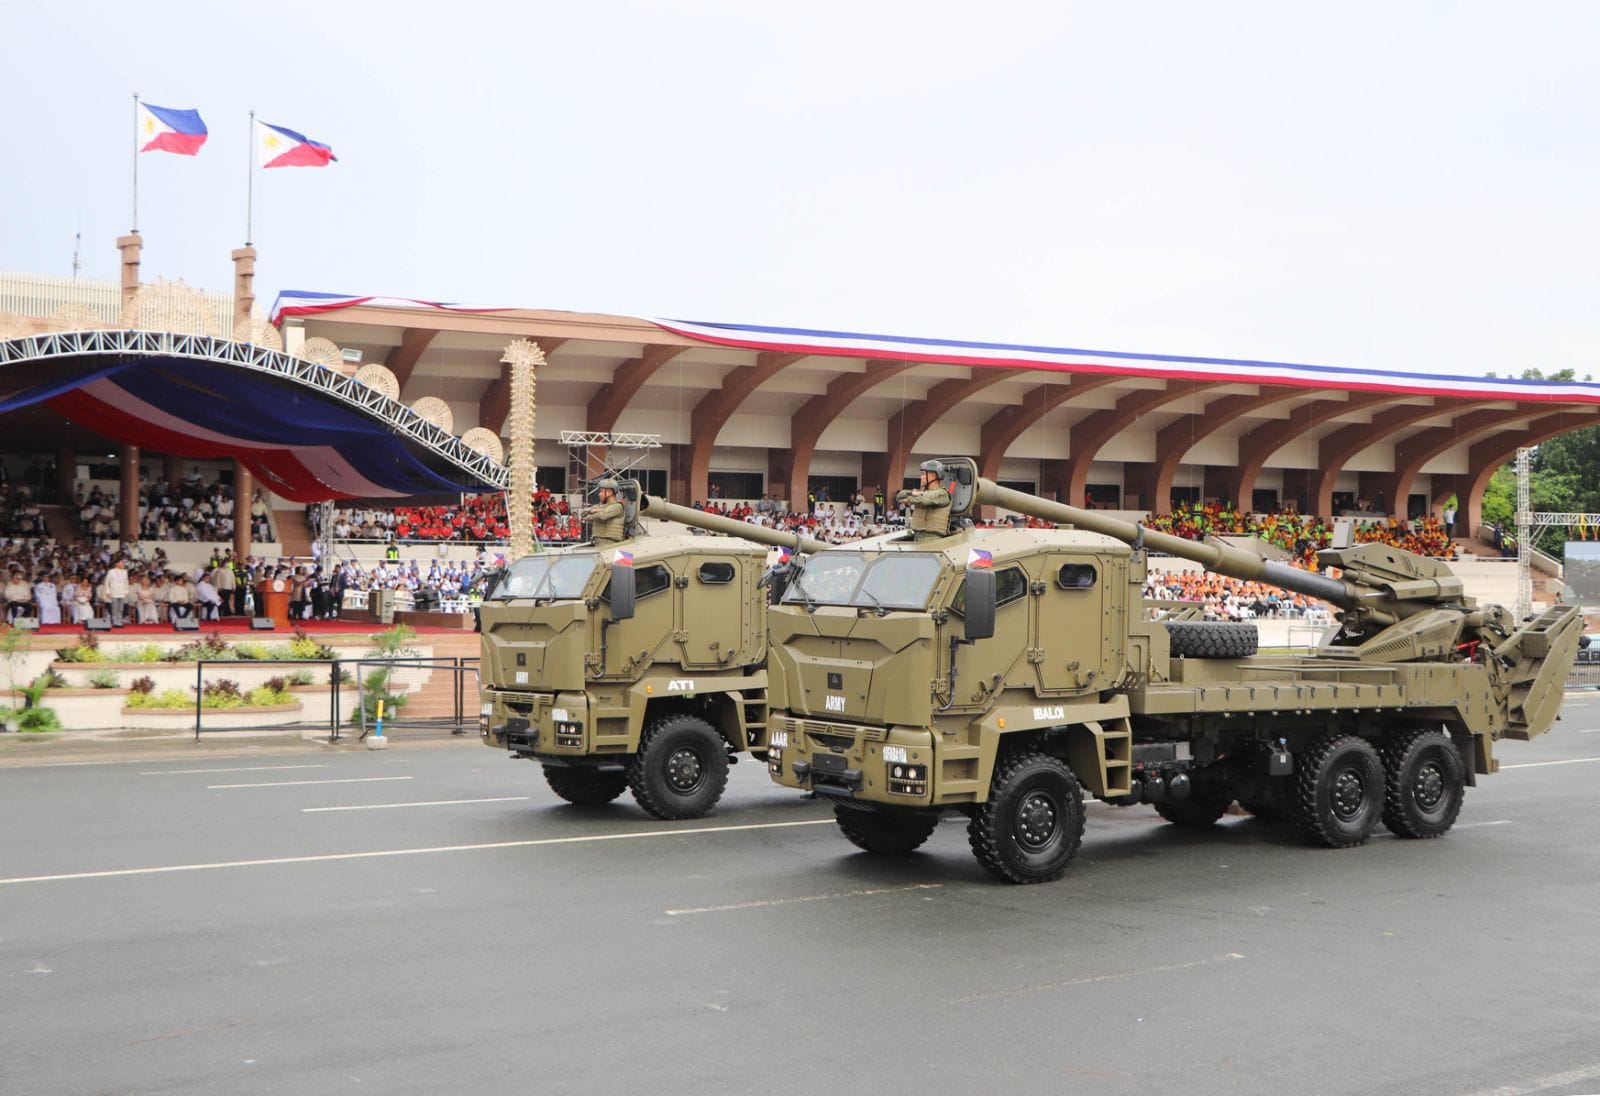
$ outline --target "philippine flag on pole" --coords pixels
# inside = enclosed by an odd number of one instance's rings
[[[142,141],[139,152],[162,151],[185,155],[195,155],[208,138],[208,131],[198,111],[167,108],[139,102],[139,134]]]
[[[254,122],[258,166],[262,168],[295,167],[323,167],[337,159],[328,145],[312,140],[293,130],[258,121]]]

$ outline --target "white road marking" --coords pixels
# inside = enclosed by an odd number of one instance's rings
[[[1474,1096],[1525,1096],[1554,1089],[1568,1090],[1573,1085],[1594,1080],[1600,1076],[1600,1062],[1595,1062],[1566,1072],[1535,1078],[1523,1084],[1514,1084],[1476,1093]]]
[[[297,786],[373,782],[401,781],[415,779],[411,776],[392,776],[388,777],[348,778],[337,779],[225,784],[206,786],[208,790],[265,787]]]
[[[1130,978],[1134,978],[1244,960],[1245,956],[1237,952],[1179,964],[1166,965],[1143,969],[1096,975],[1089,975],[1053,982],[1042,983],[956,998],[953,1003],[974,1003],[1040,992],[1045,992]]]
[[[530,796],[511,796],[490,798],[398,803],[307,808],[301,808],[303,813],[311,813],[419,807],[481,803],[488,803],[530,800]]]
[[[854,897],[939,889],[944,884],[915,884],[896,887],[869,889],[748,902],[720,906],[676,909],[668,909],[663,912],[668,916],[679,916],[753,909]]]
[[[1505,825],[1514,824],[1514,820],[1494,820],[1492,821],[1483,821],[1460,824],[1456,824],[1452,829],[1461,829],[1481,827],[1500,826]]]
[[[1538,767],[1557,766],[1586,763],[1600,762],[1600,757],[1584,758],[1501,765],[1500,771]]]
[[[142,771],[140,775],[154,776],[159,775],[204,774],[249,771],[312,769],[328,768],[327,764],[305,764],[297,765],[253,766],[218,768],[206,768]]]
[[[355,860],[446,853],[645,839],[703,834],[736,832],[834,824],[832,817],[825,819],[643,831],[459,845],[268,858],[248,860],[57,874],[22,877],[0,878],[0,885],[5,885],[164,874],[222,869]]]

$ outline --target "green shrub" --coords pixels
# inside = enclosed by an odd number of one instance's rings
[[[62,726],[58,714],[52,709],[35,707],[22,712],[19,717],[19,731],[26,733],[40,733],[61,730]]]
[[[109,661],[133,663],[156,663],[167,659],[171,652],[154,643],[138,644],[115,649]]]
[[[373,647],[371,654],[375,656],[393,658],[414,657],[419,653],[411,644],[417,637],[416,631],[408,625],[398,624],[391,628],[372,635]]]
[[[240,660],[267,660],[274,657],[266,644],[260,642],[247,640],[234,643],[232,648]]]
[[[292,639],[288,646],[287,658],[310,660],[322,660],[335,658],[336,654],[332,648],[314,639],[302,629],[296,629]]]
[[[88,663],[103,662],[108,660],[106,654],[96,646],[88,646],[81,644],[70,648],[60,649],[56,651],[57,660],[72,663]]]
[[[283,705],[296,703],[295,697],[283,688],[273,688],[270,683],[249,690],[244,699],[244,703],[254,706],[260,706]]]
[[[389,687],[391,670],[385,667],[372,670],[364,680],[361,705],[351,716],[350,723],[357,724],[364,722],[369,726],[377,719],[377,705],[381,699],[386,718],[398,712],[408,701],[408,696],[402,691],[391,691]]]
[[[92,674],[89,678],[90,686],[97,689],[116,689],[120,683],[120,678],[116,671],[109,669],[101,669]]]
[[[302,668],[291,671],[287,676],[287,683],[292,686],[297,686],[310,685],[314,683],[314,674],[308,669]]]
[[[175,709],[192,709],[194,702],[192,692],[174,688],[157,693],[152,690],[145,692],[131,692],[127,699],[127,706],[134,708]]]

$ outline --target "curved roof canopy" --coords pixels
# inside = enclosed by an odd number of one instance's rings
[[[97,328],[0,340],[0,413],[44,402],[70,420],[116,441],[190,457],[236,457],[277,494],[302,503],[338,498],[373,498],[505,489],[506,469],[380,392],[324,366],[252,344],[208,336]]]

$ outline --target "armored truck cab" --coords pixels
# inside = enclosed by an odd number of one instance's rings
[[[1058,878],[1076,851],[1084,828],[1083,793],[1121,806],[1146,801],[1171,823],[1213,825],[1235,799],[1258,814],[1290,817],[1313,842],[1334,848],[1363,844],[1380,820],[1401,837],[1438,837],[1453,826],[1467,784],[1495,770],[1494,742],[1541,734],[1555,718],[1582,627],[1577,610],[1560,605],[1517,627],[1502,609],[1475,607],[1443,564],[1375,544],[1327,552],[1322,562],[1343,571],[1338,579],[1171,537],[1005,489],[978,478],[970,460],[944,461],[956,521],[950,536],[933,540],[886,537],[811,556],[790,579],[771,615],[769,773],[776,782],[831,798],[844,836],[872,852],[907,852],[926,840],[945,810],[965,813],[972,852],[991,875],[1012,883]],[[1258,655],[1254,626],[1192,620],[1178,603],[1146,602],[1141,595],[1148,548],[1199,559],[1215,570],[1307,592],[1343,609],[1339,630],[1310,655]],[[960,521],[979,502],[991,502],[1078,528],[976,530]]]
[[[607,804],[628,788],[643,809],[663,819],[699,817],[714,807],[726,785],[728,766],[742,752],[764,760],[766,743],[766,548],[751,541],[761,537],[801,552],[820,547],[816,542],[706,514],[703,523],[750,539],[670,533],[644,536],[633,509],[667,518],[689,516],[687,511],[640,497],[628,483],[629,525],[640,534],[606,548],[582,546],[526,556],[511,564],[481,608],[483,701],[481,735],[485,744],[540,763],[551,789],[572,804]]]

